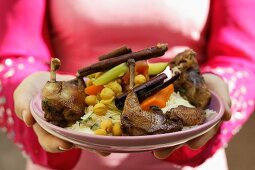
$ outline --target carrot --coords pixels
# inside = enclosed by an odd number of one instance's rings
[[[147,62],[147,60],[139,60],[141,61],[137,61],[135,64],[135,70],[136,74],[141,74],[145,76],[147,80],[149,79],[148,70],[149,70],[149,66]],[[122,78],[122,79],[124,83],[125,84],[129,84],[129,76],[130,78],[129,70]]]
[[[86,94],[91,95],[97,95],[100,91],[101,93],[101,90],[105,87],[102,85],[92,85],[87,87],[84,89],[84,90]]]
[[[135,64],[135,71],[139,74],[143,74],[144,75],[148,74],[148,70],[149,68],[148,64],[146,60],[140,60],[142,61],[137,61]]]
[[[122,78],[123,83],[126,85],[130,84],[129,83],[129,79],[130,75],[129,71],[126,73],[125,74]]]
[[[144,110],[149,110],[150,108],[150,106],[157,106],[161,108],[164,108],[166,105],[166,103],[169,99],[170,95],[174,92],[174,87],[172,83],[171,85],[170,85],[165,88],[161,90],[155,94],[145,99],[141,104],[141,108]]]

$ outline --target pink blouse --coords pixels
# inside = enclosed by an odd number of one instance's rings
[[[173,2],[169,0],[149,1],[142,0],[136,1],[125,0],[114,4],[112,0],[102,1],[63,1],[49,1],[48,5],[44,0],[30,2],[24,0],[0,1],[0,122],[0,126],[30,158],[35,163],[45,167],[63,169],[69,169],[76,166],[81,154],[81,149],[76,149],[62,153],[53,154],[45,152],[39,144],[36,136],[31,128],[27,128],[16,116],[13,109],[13,91],[22,80],[31,73],[42,70],[48,70],[48,62],[51,55],[57,55],[63,62],[62,71],[73,73],[81,66],[94,62],[97,56],[121,45],[125,44],[135,49],[140,49],[147,46],[154,45],[158,42],[167,42],[170,46],[169,52],[159,60],[168,60],[178,52],[188,47],[195,49],[198,53],[202,71],[207,72],[213,72],[223,77],[229,86],[233,106],[231,110],[233,114],[231,120],[222,124],[217,135],[204,146],[197,150],[192,150],[185,146],[177,150],[165,160],[173,164],[195,166],[200,165],[220,148],[225,147],[234,134],[236,134],[252,113],[254,108],[255,93],[253,93],[255,80],[255,31],[254,33],[255,23],[251,16],[255,16],[255,2],[251,0],[236,0],[208,1],[201,0],[197,1],[183,0]],[[132,153],[129,159],[122,161],[127,167],[132,157]],[[148,154],[141,154],[141,157],[152,159]]]

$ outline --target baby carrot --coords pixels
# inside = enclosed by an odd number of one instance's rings
[[[151,96],[145,99],[141,104],[141,108],[144,110],[149,110],[150,106],[157,106],[161,108],[162,108],[166,106],[166,103],[169,99],[170,95],[174,92],[174,87],[172,83],[171,85],[170,85],[163,89]]]
[[[149,77],[148,72],[149,67],[147,61],[148,60],[140,60],[142,61],[137,61],[135,64],[135,70],[136,74],[141,74],[145,76],[148,81]],[[124,83],[125,84],[129,84],[129,76],[130,78],[129,70],[122,78],[122,79]]]
[[[87,95],[97,95],[100,91],[101,93],[101,90],[105,87],[102,85],[93,85],[86,87],[84,90]]]
[[[148,74],[148,70],[149,68],[148,64],[146,60],[140,60],[142,61],[137,61],[135,64],[135,71],[139,74],[147,75]]]

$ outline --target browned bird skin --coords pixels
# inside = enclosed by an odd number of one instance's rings
[[[80,117],[84,115],[85,104],[84,100],[85,96],[84,90],[85,86],[82,79],[76,79],[72,81],[60,81],[52,82],[48,81],[44,87],[42,93],[42,108],[45,113],[44,116],[46,120],[58,126],[65,127],[75,122],[80,119]]]
[[[172,108],[171,110],[166,112],[166,115],[171,119],[180,119],[182,122],[184,126],[191,126],[198,125],[202,124],[205,120],[205,111],[201,109],[197,108],[191,108],[180,105],[176,108]]]
[[[193,50],[189,49],[190,50],[186,50],[183,52],[178,54],[169,64],[171,68],[172,71],[175,72],[175,70],[179,70],[181,74],[178,80],[174,82],[174,85],[175,91],[179,91],[182,97],[186,99],[192,104],[198,108],[205,109],[208,105],[211,98],[211,94],[208,88],[205,83],[204,79],[200,72],[198,64],[196,58],[196,54]]]
[[[135,93],[131,90],[126,98],[123,112],[121,116],[121,121],[123,130],[125,135],[137,136],[140,135],[146,135],[157,134],[173,132],[182,130],[182,125],[180,121],[173,121],[166,117],[161,110],[162,109],[153,109],[149,111],[145,111],[141,109],[138,99]]]

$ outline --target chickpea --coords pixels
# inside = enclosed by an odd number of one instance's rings
[[[121,136],[122,134],[121,124],[119,123],[115,123],[112,128],[112,132],[113,136]]]
[[[108,105],[112,104],[112,103],[114,99],[114,97],[111,98],[106,100],[101,100],[100,103],[102,103],[108,106]]]
[[[90,95],[85,97],[85,102],[87,105],[91,105],[94,106],[97,102],[97,97],[94,95]]]
[[[105,131],[108,132],[108,133],[112,131],[112,129],[113,125],[112,120],[108,119],[106,120],[102,120],[101,124],[100,125],[101,129],[107,130]]]
[[[103,89],[102,90],[100,94],[101,99],[103,100],[112,99],[110,98],[115,97],[115,94],[112,89],[111,89],[107,87],[106,87]]]
[[[146,79],[144,75],[140,74],[136,75],[138,76],[135,76],[134,81],[135,85],[139,85],[145,83],[146,81]]]
[[[107,134],[106,130],[102,129],[98,129],[93,132],[97,135],[103,135],[103,136],[107,135]]]
[[[108,109],[105,105],[106,104],[101,103],[97,103],[93,108],[93,112],[98,115],[100,116],[105,115]]]
[[[116,81],[113,81],[109,83],[105,86],[107,87],[111,89],[112,89],[113,92],[117,95],[121,93],[122,92],[122,88],[120,84]]]

